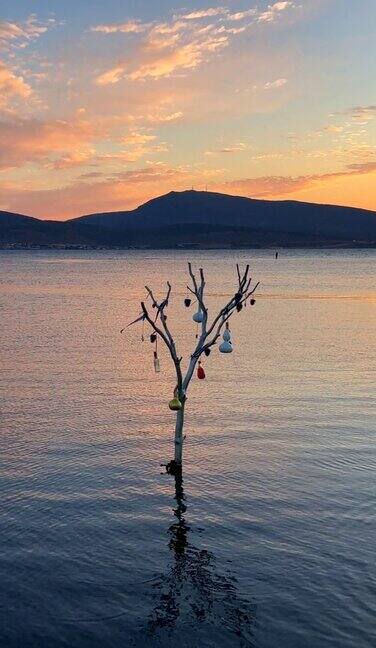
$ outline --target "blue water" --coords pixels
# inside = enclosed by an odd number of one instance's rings
[[[206,269],[211,312],[230,294],[236,278],[234,263],[250,261],[254,278],[262,282],[255,307],[244,309],[231,323],[235,352],[229,357],[214,351],[204,363],[207,380],[192,382],[187,408],[183,482],[165,474],[160,464],[173,457],[173,416],[167,407],[175,383],[168,356],[161,348],[161,374],[154,374],[151,343],[141,341],[141,325],[119,334],[121,327],[137,315],[146,282],[161,296],[165,279],[172,280],[174,290],[169,319],[185,359],[196,340],[192,312],[184,309],[186,252],[0,252],[1,371],[0,378],[1,472],[0,645],[9,648],[173,647],[338,648],[370,648],[376,645],[375,501],[376,431],[375,384],[376,292],[374,251],[289,251],[275,261],[273,252],[192,252],[190,260]]]

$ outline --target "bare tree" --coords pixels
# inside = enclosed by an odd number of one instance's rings
[[[174,398],[170,403],[170,408],[176,411],[175,440],[175,447],[174,460],[167,465],[167,470],[172,473],[180,473],[182,468],[184,415],[187,396],[187,391],[196,367],[200,362],[200,358],[203,354],[209,355],[211,347],[216,344],[223,331],[228,329],[228,321],[235,312],[239,312],[247,303],[247,299],[253,305],[256,301],[251,297],[258,287],[259,282],[252,287],[252,280],[249,276],[249,264],[242,273],[237,263],[237,284],[235,292],[231,298],[220,310],[210,323],[209,314],[205,297],[205,278],[203,269],[199,268],[199,280],[194,273],[190,262],[188,267],[191,284],[187,288],[193,296],[198,306],[198,312],[194,315],[194,319],[200,326],[195,349],[191,355],[187,369],[184,374],[181,366],[182,360],[177,351],[175,341],[167,323],[166,310],[169,304],[172,289],[171,284],[167,281],[167,290],[165,298],[159,302],[150,288],[145,286],[148,296],[151,300],[152,308],[156,310],[153,318],[146,305],[146,300],[141,302],[142,314],[128,326],[138,321],[146,321],[150,326],[154,335],[163,340],[170,354],[176,373],[176,386],[174,392]],[[223,352],[231,352],[232,348],[228,333],[223,347]]]

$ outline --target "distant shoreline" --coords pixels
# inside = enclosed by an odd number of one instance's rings
[[[376,249],[376,243],[365,243],[357,242],[352,244],[341,243],[313,244],[300,244],[282,245],[278,244],[261,246],[262,245],[226,246],[200,246],[196,245],[158,246],[102,246],[51,244],[45,245],[0,244],[0,250],[13,251],[48,251],[52,250],[59,251],[122,251],[120,250],[137,251],[169,250],[180,251],[200,251],[241,250],[262,250],[305,249],[309,250],[330,249]]]

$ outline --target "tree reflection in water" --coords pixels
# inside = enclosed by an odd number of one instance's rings
[[[215,557],[210,551],[198,549],[188,542],[189,527],[185,520],[186,507],[182,476],[178,474],[175,478],[175,497],[177,504],[174,513],[176,520],[169,528],[169,547],[173,555],[173,561],[167,573],[154,581],[153,586],[156,603],[147,623],[147,632],[150,637],[160,638],[162,646],[175,643],[178,638],[180,648],[185,645],[195,648],[195,646],[238,646],[244,648],[254,647],[253,633],[255,618],[255,606],[238,596],[236,589],[236,578],[222,575],[216,572]]]

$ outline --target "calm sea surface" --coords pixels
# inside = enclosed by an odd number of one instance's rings
[[[142,326],[136,325],[120,336],[122,326],[137,316],[146,282],[162,297],[165,279],[172,280],[174,292],[168,318],[185,359],[195,341],[195,325],[184,306],[187,252],[0,252],[1,371],[0,376],[1,521],[0,526],[0,644],[2,648],[117,648],[140,647],[369,648],[376,646],[376,518],[375,514],[376,424],[376,253],[371,251],[289,251],[282,251],[277,262],[272,251],[228,252],[193,252],[188,258],[206,269],[211,312],[230,295],[236,280],[235,263],[250,261],[254,278],[261,281],[258,300],[232,319],[234,354],[225,357],[216,348],[205,361],[206,381],[193,380],[187,405],[185,463],[182,483],[163,473],[160,464],[172,458],[174,416],[167,407],[175,383],[168,356],[160,346],[161,374],[154,374],[152,344],[141,340]]]

